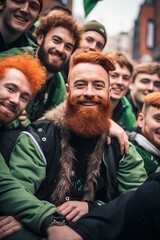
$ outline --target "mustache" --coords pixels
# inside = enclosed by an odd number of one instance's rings
[[[53,54],[58,57],[62,59],[60,60],[63,60],[63,62],[66,58],[66,54],[59,51],[55,49],[51,49],[48,51],[52,54]]]
[[[96,96],[92,97],[83,96],[79,96],[77,99],[73,99],[78,103],[85,103],[83,102],[88,103],[100,103],[104,101],[100,98]]]

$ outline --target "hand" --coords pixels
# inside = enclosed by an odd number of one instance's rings
[[[114,121],[110,120],[110,136],[112,137],[116,137],[118,141],[120,146],[120,150],[122,155],[124,154],[128,154],[129,147],[128,136],[126,132],[116,123]],[[107,142],[109,142],[109,139],[107,139]]]
[[[20,120],[22,125],[25,125],[26,123],[27,117],[27,113],[24,109],[23,111],[19,117]]]
[[[77,233],[67,226],[66,225],[64,226],[52,226],[47,229],[47,233],[48,237],[47,240],[83,240],[81,236],[77,234]]]
[[[69,201],[62,204],[63,205],[58,206],[58,210],[60,211],[63,216],[65,216],[68,221],[70,221],[75,222],[85,214],[88,213],[88,204],[87,202],[77,201]]]
[[[22,226],[14,217],[10,216],[1,216],[0,219],[0,239],[3,239],[8,236],[12,234],[21,230],[22,228]]]

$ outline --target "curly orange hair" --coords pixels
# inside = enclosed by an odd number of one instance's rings
[[[42,87],[46,82],[46,69],[42,66],[41,65],[38,59],[35,58],[28,54],[23,54],[25,55],[19,55],[7,57],[1,60],[0,61],[0,79],[4,77],[9,69],[13,68],[18,70],[22,72],[27,78],[33,87],[33,96],[37,95],[36,94]]]

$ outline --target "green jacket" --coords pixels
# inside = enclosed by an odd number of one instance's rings
[[[26,109],[28,114],[28,117],[31,122],[42,116],[45,112],[63,102],[66,98],[66,89],[64,80],[62,74],[59,72],[54,76],[55,80],[53,78],[53,77],[45,84],[49,86],[45,88],[45,89],[38,93],[34,100],[31,101]],[[13,48],[7,51],[0,53],[0,59],[4,58],[8,56],[19,55],[26,53],[26,52],[33,56],[35,55],[35,53],[36,49],[32,47],[22,47],[20,48]],[[22,129],[29,124],[29,120],[25,126],[24,126],[18,121],[20,120],[16,120],[8,126],[12,128],[18,127]],[[39,97],[42,95],[42,92],[44,96],[49,95],[47,96],[51,96],[53,89],[54,91],[52,98],[47,103],[45,100],[45,96],[44,99]],[[51,86],[53,81],[53,79],[56,83],[56,88],[55,86]]]
[[[46,171],[47,163],[46,158],[43,152],[44,148],[42,149],[38,142],[35,140],[32,129],[28,133],[27,131],[22,132],[17,141],[17,143],[11,155],[10,162],[10,168],[13,175],[24,185],[27,190],[33,194],[35,194],[46,177]],[[117,173],[119,189],[120,193],[132,190],[134,190],[144,182],[147,177],[144,167],[143,160],[136,150],[134,146],[130,143],[129,154],[124,156],[123,159],[119,162],[118,173]],[[54,109],[49,112],[46,116],[48,116],[50,121],[50,125],[53,124],[54,129],[53,134],[49,137],[42,136],[42,141],[49,141],[49,145],[51,145],[53,153],[52,158],[52,166],[59,166],[60,157],[61,161],[65,162],[66,156],[74,156],[70,152],[70,146],[68,145],[68,141],[69,131],[66,131],[64,120],[65,108],[60,106]],[[39,132],[43,134],[43,129],[48,128],[42,121],[38,121],[32,124],[33,129],[37,129],[37,134]],[[46,144],[46,148],[48,148],[48,144]],[[109,168],[107,171],[113,170]],[[69,161],[70,162],[72,161],[72,157]],[[53,123],[56,123],[55,126]],[[39,122],[39,124],[36,123]],[[104,153],[103,156],[104,159]],[[113,180],[116,181],[116,179]]]
[[[34,194],[38,191],[40,186],[46,177],[46,164],[45,159],[42,152],[37,144],[29,135],[23,134],[19,138],[15,147],[11,155],[10,164],[11,173],[21,182],[30,193]],[[119,188],[120,193],[135,190],[145,181],[147,177],[146,173],[144,169],[144,164],[142,159],[131,143],[130,145],[129,154],[124,157],[123,161],[120,162],[118,171],[117,175]],[[57,148],[61,148],[58,145]],[[55,164],[54,160],[52,164]]]
[[[124,128],[125,131],[131,132],[136,126],[136,119],[134,114],[132,110],[132,106],[131,105],[126,97],[123,97],[119,102],[115,109],[114,108],[113,115],[113,120],[123,128]]]
[[[129,135],[129,140],[133,143],[136,148],[136,149],[138,152],[142,157],[144,161],[144,165],[146,172],[148,176],[151,174],[156,172],[157,171],[158,171],[160,163],[160,150],[158,149],[147,140],[142,134],[139,128],[137,128],[136,130],[135,128],[135,132],[131,132]],[[137,133],[136,131],[137,130]]]
[[[56,210],[55,206],[45,201],[41,201],[36,198],[25,189],[11,174],[1,154],[0,155],[0,213],[3,215],[13,215],[19,220],[28,228],[36,233],[41,234],[41,225],[45,219],[53,214]]]

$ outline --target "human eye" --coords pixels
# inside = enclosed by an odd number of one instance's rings
[[[139,81],[144,84],[148,84],[150,81],[151,80],[147,79],[144,78]]]
[[[68,43],[65,47],[67,51],[68,51],[72,52],[73,50],[73,46],[69,44]]]
[[[128,81],[130,80],[130,76],[126,76],[128,75],[124,76],[123,75],[123,80]]]
[[[94,40],[92,38],[88,37],[86,39],[87,42],[92,42]]]
[[[97,49],[102,50],[103,49],[103,45],[101,43],[97,43]]]
[[[12,93],[16,91],[14,86],[9,84],[8,86],[8,84],[4,87],[6,88],[8,92]]]
[[[110,77],[116,79],[114,78],[118,78],[118,75],[115,73],[110,73]]]
[[[155,87],[160,88],[160,82],[159,81],[155,81],[154,84]]]
[[[155,116],[155,120],[158,122],[160,122],[160,114],[158,114]]]
[[[79,89],[84,88],[86,86],[85,82],[76,82],[74,86]]]
[[[7,90],[9,90],[7,91],[11,93],[15,91],[14,90],[12,87],[6,87]]]
[[[35,11],[40,11],[40,5],[39,4],[35,2],[31,2],[30,5],[31,8]]]
[[[15,4],[20,4],[24,3],[24,0],[13,0],[11,1],[17,3]]]
[[[30,97],[27,95],[21,95],[21,98],[23,102],[28,103],[30,101]]]
[[[12,0],[13,2],[22,3],[25,1],[23,0]]]
[[[95,84],[94,82],[94,87],[99,90],[104,89],[102,88],[106,88],[105,87],[104,83],[100,82],[96,82]]]
[[[60,39],[56,37],[54,37],[53,36],[52,41],[57,44],[60,43]]]

